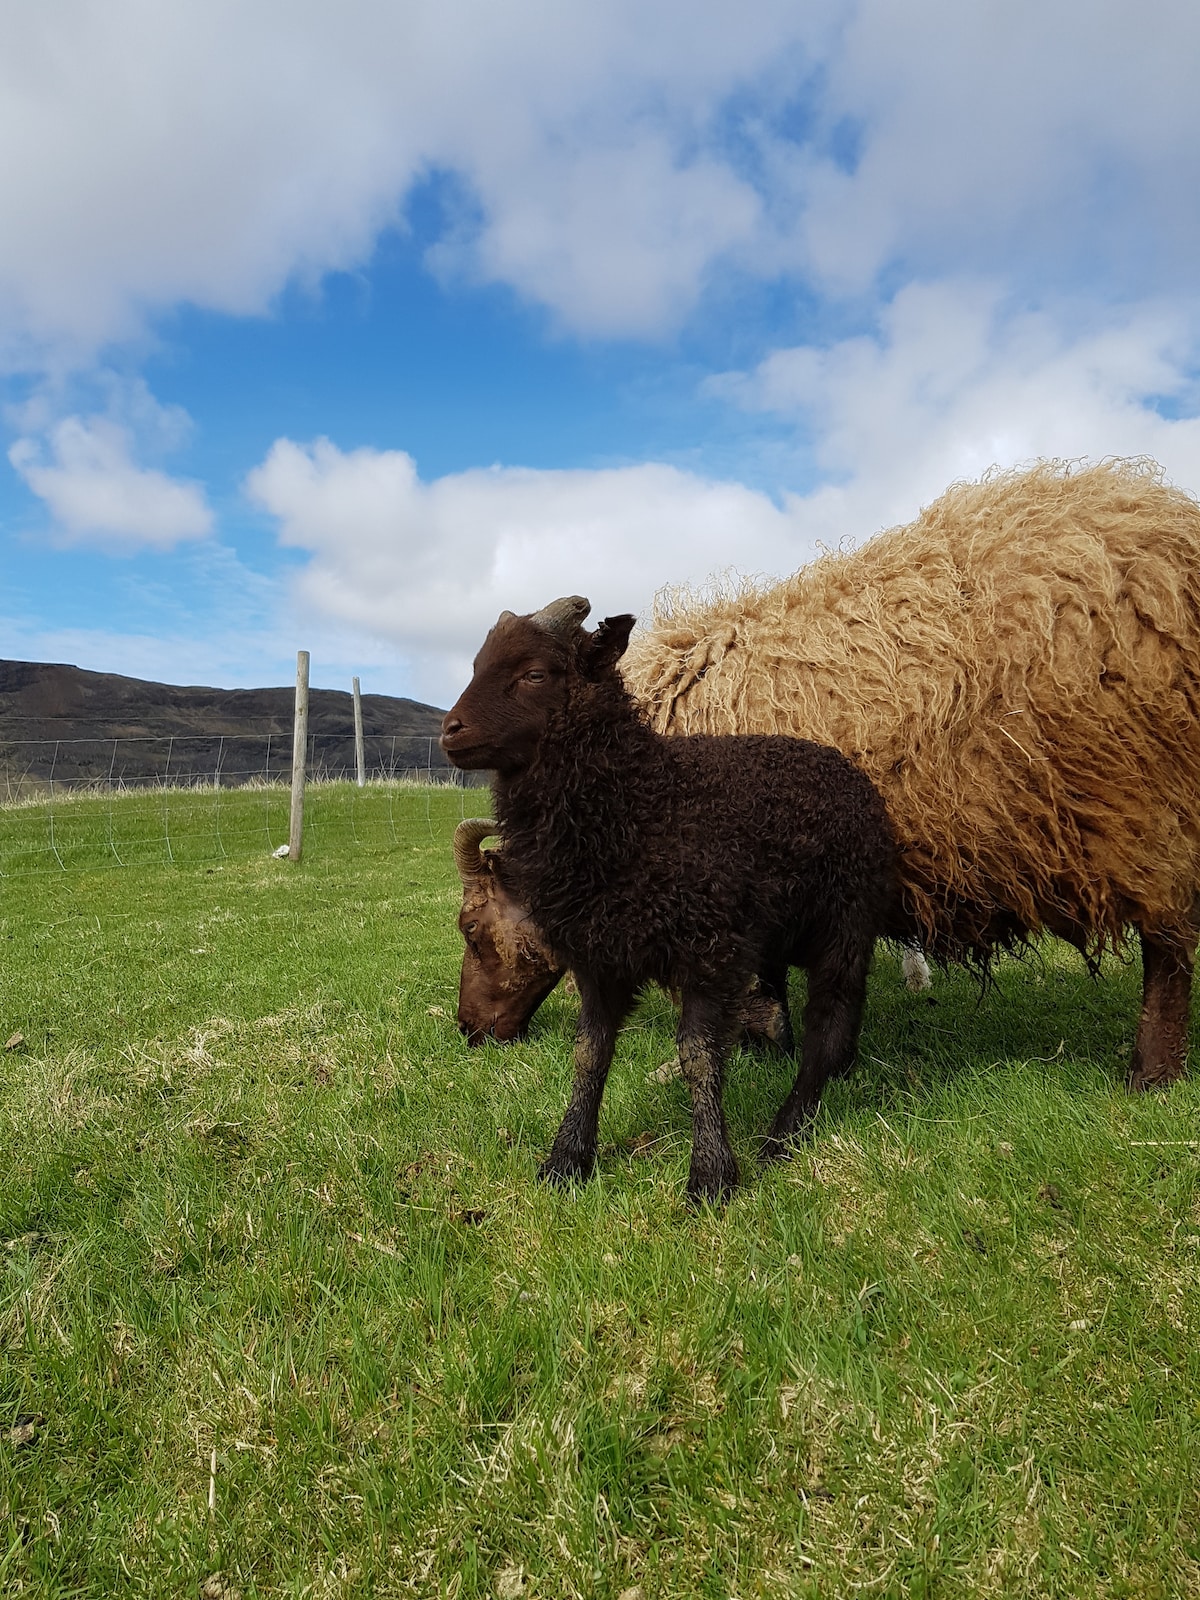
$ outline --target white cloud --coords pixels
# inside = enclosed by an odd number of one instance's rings
[[[515,283],[546,304],[570,315],[571,323],[594,334],[656,334],[672,326],[695,299],[710,263],[724,250],[754,237],[760,209],[756,193],[724,166],[710,159],[697,160],[681,171],[665,138],[647,137],[629,148],[579,152],[546,164],[536,189],[515,187],[477,242],[469,246],[486,276]]]
[[[650,9],[631,0],[521,0],[498,9],[490,0],[341,0],[184,1],[158,8],[133,0],[64,0],[54,8],[8,8],[0,31],[0,325],[9,360],[28,359],[47,343],[80,351],[139,330],[143,313],[187,300],[232,313],[262,311],[289,276],[357,265],[368,256],[380,228],[398,219],[407,189],[433,167],[453,170],[474,189],[482,210],[477,264],[547,302],[576,325],[636,328],[675,319],[694,299],[706,262],[752,228],[757,208],[751,187],[704,150],[707,124],[724,95],[770,67],[801,33],[785,0],[754,0],[735,15],[714,0],[660,0]]]
[[[713,482],[658,464],[592,471],[476,470],[422,483],[412,459],[402,451],[340,450],[325,439],[306,446],[280,439],[247,482],[250,496],[279,520],[281,542],[310,552],[298,581],[298,604],[309,614],[390,642],[412,663],[420,691],[447,704],[469,675],[469,661],[501,609],[531,610],[562,593],[587,593],[596,614],[646,610],[654,592],[663,583],[696,580],[734,565],[742,571],[787,572],[812,553],[787,511],[742,485]]]
[[[587,593],[596,614],[633,609],[644,614],[657,587],[731,573],[783,575],[826,547],[855,542],[913,516],[953,480],[1043,457],[1155,456],[1182,486],[1200,491],[1200,418],[1162,414],[1154,403],[1190,402],[1195,347],[1180,337],[1174,308],[1143,309],[1067,335],[1050,314],[1014,313],[991,285],[962,282],[910,287],[897,296],[874,337],[856,337],[829,347],[777,351],[750,374],[729,374],[712,387],[731,402],[792,422],[815,453],[817,487],[780,505],[740,484],[715,482],[660,464],[591,471],[476,470],[424,483],[404,451],[340,450],[325,439],[305,446],[280,439],[247,482],[252,499],[278,519],[282,543],[307,551],[294,602],[314,622],[391,642],[410,664],[420,692],[445,704],[468,677],[470,657],[501,609],[529,610],[562,593]]]
[[[823,349],[804,347],[775,351],[751,373],[715,379],[710,388],[746,408],[788,418],[810,440],[821,486],[795,506],[807,533],[829,543],[856,538],[909,517],[955,479],[975,477],[992,465],[1011,466],[1043,457],[1072,458],[1150,455],[1183,487],[1200,493],[1200,421],[1195,373],[1200,342],[1200,321],[1185,307],[1163,303],[1110,312],[1079,325],[1079,314],[1014,310],[994,284],[961,281],[910,285],[899,293],[880,321],[877,335],[850,338]]]
[[[806,150],[792,154],[792,180],[803,197],[804,213],[795,241],[799,261],[835,293],[866,288],[889,261],[918,277],[984,269],[1057,282],[1097,281],[1125,292],[1194,291],[1193,264],[1200,249],[1200,103],[1194,93],[1195,63],[1200,57],[1200,10],[1188,0],[1097,0],[994,0],[966,7],[947,0],[865,0],[846,11],[847,26],[829,60],[828,90],[820,108],[827,126],[848,117],[862,126],[862,157],[849,171]]]
[[[410,187],[432,169],[456,173],[475,200],[477,224],[445,244],[461,269],[506,281],[582,332],[660,334],[690,313],[714,265],[729,260],[754,277],[796,270],[834,297],[867,291],[886,267],[929,276],[966,272],[1105,278],[1128,294],[1190,290],[1200,239],[1200,98],[1194,92],[1200,13],[1192,0],[990,0],[968,7],[951,0],[829,0],[799,8],[788,0],[751,0],[735,9],[714,0],[435,0],[255,0],[182,0],[158,8],[136,0],[61,0],[54,6],[7,7],[0,32],[0,346],[10,363],[76,355],[141,328],[145,314],[186,300],[231,313],[261,312],[289,277],[362,264],[382,228],[400,218]]]
[[[712,0],[312,0],[60,0],[53,6],[7,7],[0,36],[0,365],[68,371],[182,301],[232,313],[263,313],[287,280],[360,265],[429,172],[450,173],[464,197],[463,220],[430,256],[436,270],[507,283],[583,335],[662,337],[694,313],[719,270],[803,282],[820,321],[852,316],[872,331],[831,344],[782,350],[712,389],[795,430],[818,486],[785,502],[660,465],[555,473],[496,467],[422,483],[408,455],[279,441],[249,483],[290,544],[307,553],[287,626],[319,628],[353,660],[356,629],[423,659],[427,693],[445,696],[496,611],[583,588],[601,609],[643,608],[655,586],[725,568],[789,571],[821,541],[857,538],[910,515],[954,477],[1037,455],[1155,454],[1184,485],[1200,489],[1197,370],[1200,159],[1200,10],[1192,0],[908,0],[750,0],[737,8]],[[201,489],[146,463],[187,425],[133,386],[92,407],[42,391],[19,412],[11,461],[74,543],[160,548],[207,533],[212,518]],[[725,296],[719,333],[740,339]]]
[[[200,485],[173,479],[161,470],[136,465],[131,456],[132,441],[128,429],[106,416],[69,416],[51,425],[46,442],[27,435],[17,440],[8,453],[10,462],[34,493],[45,502],[55,521],[55,537],[62,543],[89,544],[120,552],[141,548],[168,549],[182,541],[206,536],[212,528],[212,515]]]

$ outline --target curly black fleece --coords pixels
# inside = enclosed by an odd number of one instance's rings
[[[558,957],[574,971],[679,989],[695,986],[731,996],[774,961],[807,966],[816,954],[880,931],[893,893],[894,845],[884,804],[866,775],[836,749],[784,736],[660,736],[649,730],[615,670],[596,681],[573,675],[565,707],[548,725],[533,766],[512,782],[496,781],[495,802],[510,881]]]
[[[829,1075],[849,1070],[855,1053],[871,953],[895,896],[895,846],[884,804],[866,775],[835,749],[784,736],[660,736],[647,727],[615,668],[634,618],[607,618],[592,635],[569,623],[587,604],[574,596],[551,609],[556,626],[542,626],[538,617],[503,616],[481,650],[471,684],[444,721],[443,748],[460,766],[495,770],[494,797],[510,888],[526,905],[557,958],[574,972],[582,999],[572,1097],[541,1175],[557,1182],[587,1175],[594,1165],[600,1103],[620,1024],[639,990],[654,980],[681,993],[679,1052],[693,1101],[693,1145],[688,1190],[696,1200],[719,1200],[738,1180],[721,1101],[724,1056],[737,1025],[739,1006],[757,977],[766,995],[785,1005],[788,965],[803,965],[810,974],[800,1069],[763,1148],[769,1158],[812,1118]]]

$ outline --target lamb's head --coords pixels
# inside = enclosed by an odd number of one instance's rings
[[[458,924],[464,940],[457,1023],[471,1045],[479,1045],[488,1037],[501,1041],[523,1038],[531,1017],[562,976],[563,969],[554,959],[523,906],[504,885],[501,850],[481,850],[482,841],[497,831],[494,821],[471,818],[459,824],[454,837],[455,859],[464,890]]]
[[[615,671],[615,664],[625,649],[635,620],[630,614],[604,619],[591,634],[581,626],[590,611],[590,603],[579,595],[560,599],[536,613],[521,616],[505,611],[489,633],[475,661],[472,681],[444,719],[440,746],[454,765],[469,770],[489,770],[510,779],[527,770],[534,760],[543,734],[579,682],[594,682]]]

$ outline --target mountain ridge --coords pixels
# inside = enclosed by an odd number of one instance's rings
[[[108,776],[129,783],[168,778],[183,780],[222,773],[222,781],[237,782],[256,775],[279,776],[280,766],[289,766],[295,687],[226,690],[202,685],[173,685],[54,663],[0,659],[0,764],[28,779],[94,783]],[[369,770],[447,766],[437,744],[443,713],[439,708],[402,697],[363,693],[361,700]],[[338,773],[354,770],[353,703],[350,691],[313,688],[309,700],[310,763],[319,771]]]

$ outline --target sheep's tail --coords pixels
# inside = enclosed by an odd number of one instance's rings
[[[928,963],[922,951],[918,947],[905,945],[902,955],[902,972],[907,988],[914,993],[919,993],[932,987],[932,979]]]

